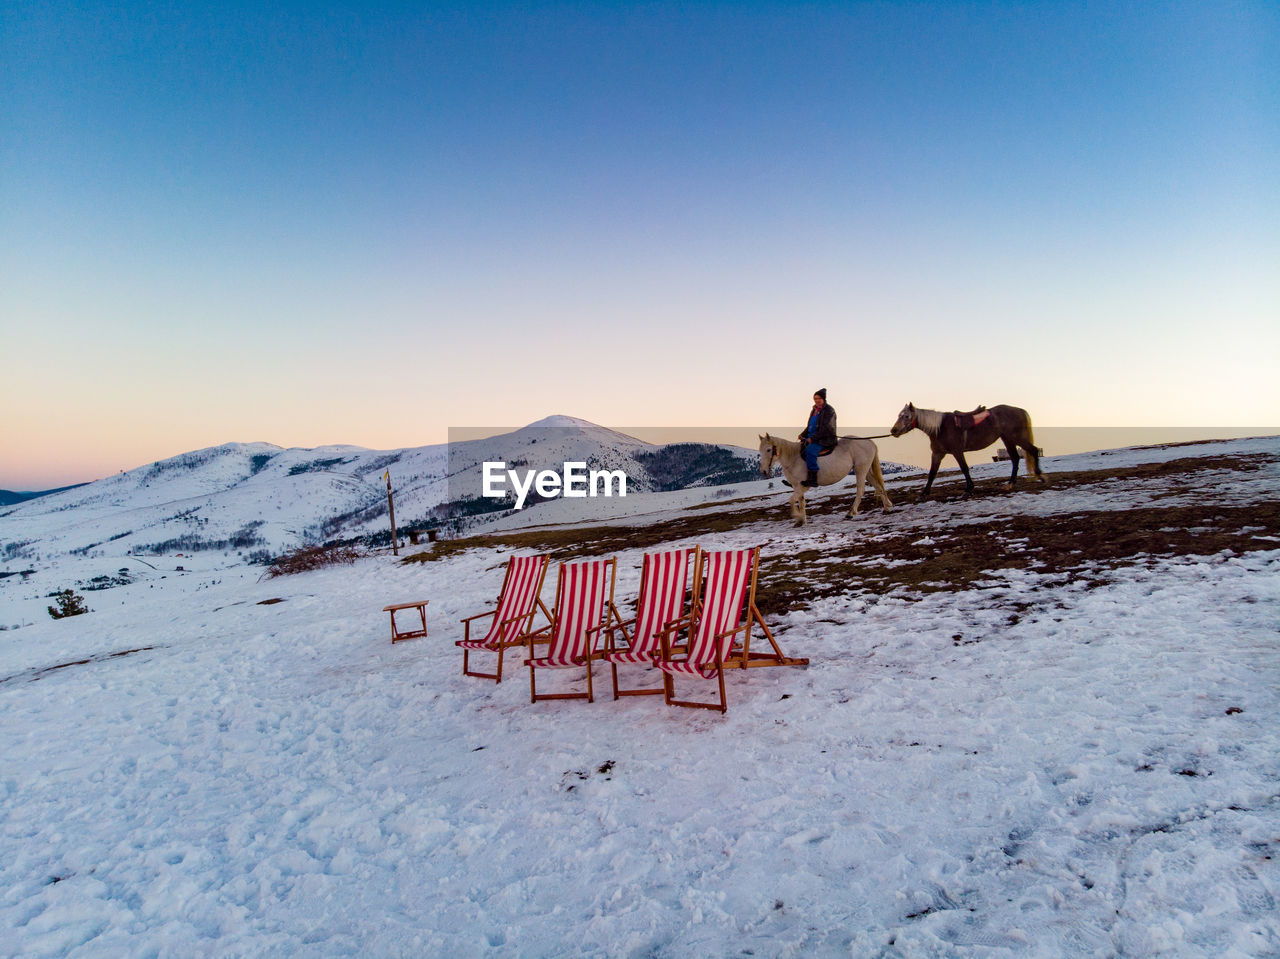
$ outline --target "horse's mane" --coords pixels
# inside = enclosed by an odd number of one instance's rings
[[[799,442],[790,440],[769,434],[769,439],[772,444],[782,449],[787,449],[793,452],[797,452],[802,448]]]
[[[920,429],[932,435],[937,434],[941,427],[944,414],[939,411],[920,408],[916,407],[915,410],[917,425]]]

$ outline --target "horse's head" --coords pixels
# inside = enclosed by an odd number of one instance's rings
[[[889,433],[894,437],[898,437],[908,432],[916,427],[918,418],[916,409],[913,404],[909,402],[902,409],[899,414],[895,423]]]
[[[778,450],[774,439],[767,433],[760,437],[760,444],[759,448],[761,457],[760,471],[763,476],[771,475],[775,461],[778,455]]]

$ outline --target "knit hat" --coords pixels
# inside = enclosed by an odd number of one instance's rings
[[[825,401],[827,397],[827,392],[826,388],[821,388],[815,391],[814,395],[820,397]]]

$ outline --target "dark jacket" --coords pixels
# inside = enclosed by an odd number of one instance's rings
[[[819,412],[816,427],[811,430],[807,426],[801,435],[805,441],[817,443],[824,447],[835,445],[838,441],[836,421],[836,409],[827,402]],[[810,417],[812,421],[812,411]]]

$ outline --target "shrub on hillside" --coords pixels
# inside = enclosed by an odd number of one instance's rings
[[[273,459],[275,454],[267,453],[262,454],[255,454],[251,456],[250,465],[251,475],[255,475],[263,470],[269,462]]]
[[[6,543],[0,550],[0,554],[5,560],[9,560],[31,558],[33,551],[28,548],[36,542],[33,540],[23,540],[14,542]]]
[[[47,607],[50,616],[56,620],[72,616],[84,614],[89,612],[82,596],[77,595],[72,589],[68,588],[50,594],[55,598],[56,606]]]
[[[191,553],[201,551],[212,551],[234,549],[241,550],[260,545],[265,541],[255,532],[265,524],[263,520],[252,520],[228,538],[216,539],[203,539],[198,534],[192,533],[160,542],[139,545],[134,548],[134,553],[147,553],[159,555],[178,552]]]
[[[270,565],[266,574],[267,578],[294,574],[331,566],[352,564],[366,554],[360,548],[350,545],[304,547],[276,558]]]
[[[297,464],[290,468],[288,475],[292,476],[310,472],[323,471],[330,471],[333,467],[346,464],[352,461],[355,457],[337,457],[320,459],[304,463]]]

